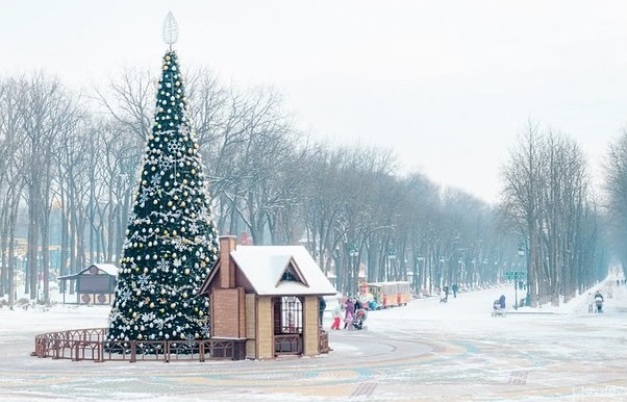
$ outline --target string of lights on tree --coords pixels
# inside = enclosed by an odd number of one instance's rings
[[[186,115],[187,102],[177,56],[171,45],[176,41],[176,24],[169,13],[164,30],[164,39],[170,46],[163,59],[162,75],[159,82],[152,134],[148,137],[139,186],[133,205],[125,240],[107,339],[111,341],[146,340],[184,340],[209,338],[208,303],[205,297],[197,297],[197,292],[217,258],[218,250],[217,234],[213,221],[207,182],[204,177],[198,143]]]

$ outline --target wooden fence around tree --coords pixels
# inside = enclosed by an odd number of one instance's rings
[[[112,342],[106,340],[108,328],[92,328],[48,333],[37,335],[35,339],[35,350],[31,355],[41,358],[50,357],[54,359],[70,359],[74,361],[91,360],[95,362],[114,361],[127,361],[132,363],[139,361],[198,361],[203,362],[208,359],[240,360],[245,358],[245,339],[219,339],[215,338],[199,340],[134,341],[120,341]]]

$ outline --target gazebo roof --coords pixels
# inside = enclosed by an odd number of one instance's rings
[[[235,250],[229,253],[237,268],[246,278],[256,294],[267,296],[327,295],[333,295],[337,292],[304,246],[243,246],[239,245]],[[201,288],[201,294],[205,291],[217,272],[213,271]],[[220,267],[223,262],[221,261],[216,265]],[[285,280],[288,276],[291,280]]]
[[[80,276],[87,274],[94,275],[94,270],[96,270],[95,272],[101,271],[106,274],[112,276],[117,277],[118,273],[118,267],[112,264],[100,263],[98,264],[93,264],[79,272],[74,274],[57,277],[58,280],[65,280],[76,279]]]

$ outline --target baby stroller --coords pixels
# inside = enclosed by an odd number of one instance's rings
[[[603,310],[604,298],[600,291],[597,290],[597,291],[594,296],[595,312],[598,313],[603,313]]]
[[[506,314],[505,309],[505,298],[506,297],[502,296],[501,297],[493,302],[492,318],[493,317],[505,317]]]
[[[598,296],[595,299],[596,313],[603,313],[603,298]]]
[[[364,323],[367,318],[367,310],[366,310],[362,308],[356,311],[355,314],[352,324],[354,329],[357,330],[365,330],[368,328],[367,327]]]

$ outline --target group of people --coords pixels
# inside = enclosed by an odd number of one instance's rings
[[[599,313],[603,312],[604,297],[600,291],[601,290],[597,290],[594,295],[593,298],[595,308],[595,312]],[[493,316],[500,311],[504,311],[506,306],[506,299],[505,295],[501,295],[500,297],[493,302]],[[589,312],[592,312],[593,304],[590,304],[590,308]]]
[[[440,302],[446,303],[448,301],[448,297],[451,290],[455,299],[456,297],[459,289],[458,285],[455,283],[451,286],[450,290],[448,285],[443,286],[442,293],[440,300]]]
[[[356,298],[348,297],[345,303],[338,303],[333,310],[333,322],[331,326],[331,330],[339,330],[341,325],[342,315],[344,323],[343,328],[348,330],[361,329],[361,327],[365,318],[365,311],[360,300]]]

